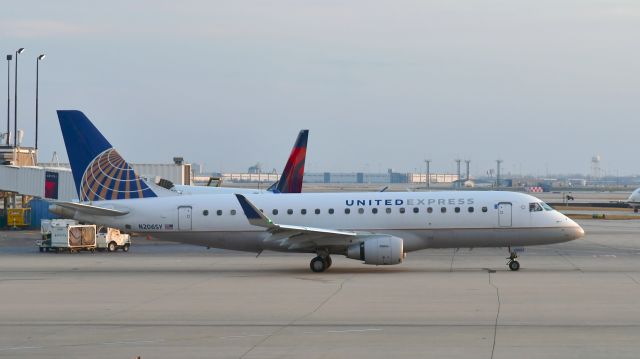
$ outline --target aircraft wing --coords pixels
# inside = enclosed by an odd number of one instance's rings
[[[282,246],[286,246],[290,249],[297,249],[320,246],[347,245],[355,242],[359,242],[359,238],[373,235],[370,233],[359,233],[351,231],[345,231],[293,225],[276,224],[262,212],[244,196],[240,194],[235,194],[249,222],[253,225],[265,228],[271,234],[265,241],[279,241]]]

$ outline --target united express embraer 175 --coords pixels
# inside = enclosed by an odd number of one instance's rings
[[[80,111],[57,111],[79,196],[85,203],[57,202],[58,211],[80,221],[102,224],[131,232],[144,233],[156,238],[218,248],[255,252],[267,250],[316,254],[309,266],[315,272],[322,272],[331,266],[331,254],[340,255],[374,265],[393,265],[401,263],[408,252],[432,248],[508,247],[510,252],[509,269],[518,270],[517,256],[512,247],[548,244],[569,241],[584,236],[584,230],[573,221],[536,198],[526,194],[510,192],[435,192],[311,193],[272,195],[253,195],[231,194],[159,197],[142,182],[127,163]]]

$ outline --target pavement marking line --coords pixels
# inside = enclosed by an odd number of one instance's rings
[[[640,282],[639,282],[632,276],[628,273],[625,273],[625,276],[632,280],[635,284],[640,285]]]
[[[239,359],[243,359],[244,358],[253,351],[259,346],[263,344],[271,338],[277,335],[281,332],[286,328],[306,318],[315,313],[340,292],[341,292],[345,283],[353,277],[352,275],[341,281],[337,289],[334,291],[312,311],[298,318],[293,319],[288,323],[282,326],[255,344],[240,356]]]
[[[0,351],[21,350],[30,349],[41,349],[44,347],[38,346],[25,346],[23,347],[14,347],[0,348]]]
[[[269,336],[269,334],[253,334],[251,335],[245,335],[229,336],[219,337],[216,339],[223,339],[221,340],[232,339],[236,339],[254,337],[260,337]]]
[[[455,248],[451,256],[450,267],[449,271],[452,272],[453,272],[453,269],[454,261],[457,251],[458,253],[459,248]]]
[[[99,343],[99,345],[110,345],[129,344],[138,344],[155,343],[165,341],[163,340],[140,340],[138,341],[125,341],[107,342]]]
[[[501,306],[500,294],[499,293],[499,288],[493,283],[492,278],[492,273],[496,273],[494,272],[488,271],[489,279],[489,284],[494,287],[496,291],[497,301],[497,311],[494,326],[493,340],[491,354],[491,359],[495,358],[494,357],[496,343],[497,331],[498,324]]]
[[[574,268],[574,270],[581,272],[583,272],[581,268],[579,267],[569,259],[569,256],[563,253],[558,250],[555,250],[556,254],[565,260],[568,264]]]
[[[343,330],[334,330],[326,331],[326,333],[344,333],[361,332],[380,331],[382,331],[382,329],[373,328],[371,329],[361,329]]]

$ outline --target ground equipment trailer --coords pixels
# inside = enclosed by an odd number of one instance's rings
[[[98,251],[102,251],[106,250],[110,252],[114,252],[118,249],[122,249],[124,252],[128,252],[131,244],[130,235],[121,233],[118,229],[105,227],[101,227],[97,234],[96,243],[96,247]]]
[[[80,225],[77,221],[71,220],[43,220],[41,224],[41,230],[42,238],[36,242],[41,252],[57,251],[55,252],[67,251],[73,253],[85,250],[95,252],[96,248],[96,225]]]

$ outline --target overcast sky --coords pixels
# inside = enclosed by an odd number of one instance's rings
[[[19,127],[26,130],[25,145],[33,144],[36,56],[43,52],[48,55],[40,67],[40,161],[49,161],[54,150],[67,160],[55,109],[80,109],[88,116],[127,160],[134,163],[166,163],[177,154],[210,170],[244,171],[257,160],[269,168],[282,168],[299,129],[310,128],[307,171],[383,171],[390,167],[400,171],[424,170],[424,158],[432,158],[432,171],[454,172],[456,157],[472,159],[472,174],[483,174],[501,158],[508,173],[589,173],[591,156],[601,154],[603,171],[615,175],[639,174],[640,52],[640,1],[540,1],[401,1],[288,0],[278,1],[37,1],[21,0],[4,7],[0,14],[0,43],[6,54],[25,46],[19,61]],[[6,70],[0,79],[0,96],[6,100]],[[6,127],[6,108],[0,105],[0,128]]]

